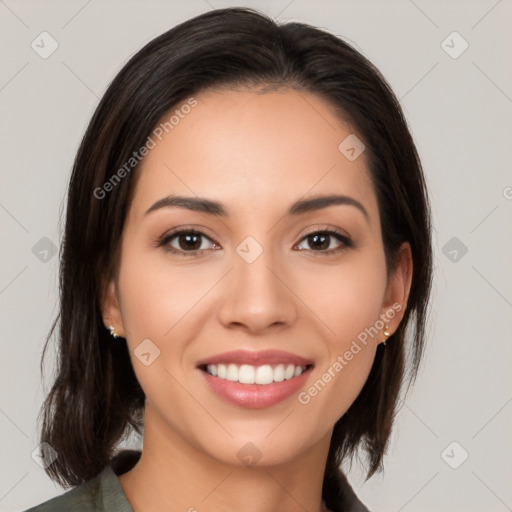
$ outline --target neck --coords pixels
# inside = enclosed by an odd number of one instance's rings
[[[193,446],[177,432],[169,428],[147,402],[146,405],[143,448],[139,462],[129,471],[119,476],[120,483],[134,512],[150,512],[159,510],[197,512],[223,511],[266,512],[278,510],[282,512],[325,512],[321,491],[331,432],[327,432],[319,444],[299,454],[292,460],[276,464],[231,465],[212,457],[199,446]]]

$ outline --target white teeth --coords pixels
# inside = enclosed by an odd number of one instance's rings
[[[255,382],[255,378],[256,372],[254,367],[249,365],[241,365],[238,372],[238,380],[240,383],[249,384],[254,384]]]
[[[232,364],[217,364],[219,365],[208,364],[206,368],[207,373],[222,379],[247,384],[256,384],[265,385],[297,377],[305,371],[306,366],[296,366],[292,364],[278,364],[273,368],[271,365],[253,366],[245,364],[240,365]]]
[[[219,378],[226,379],[226,373],[227,373],[225,365],[220,364],[217,366],[217,370],[218,374],[217,375]],[[213,364],[212,366],[214,366]]]
[[[264,365],[256,368],[256,372],[255,383],[264,385],[265,384],[269,384],[273,382],[273,368],[269,365]]]
[[[291,379],[294,375],[295,366],[291,364],[289,365],[287,365],[284,376],[285,379]]]
[[[226,379],[232,381],[238,381],[238,370],[237,366],[233,364],[229,364],[227,368]]]
[[[274,373],[273,378],[274,381],[279,382],[283,381],[285,376],[284,364],[279,364],[279,365],[275,367],[273,373]]]

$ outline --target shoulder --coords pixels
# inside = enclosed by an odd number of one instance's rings
[[[324,491],[328,489],[328,496],[323,495],[326,505],[334,512],[371,512],[357,496],[341,468],[337,468],[334,472],[330,472],[326,474],[326,481],[324,481]]]
[[[102,508],[101,489],[101,482],[108,468],[107,467],[104,471],[94,478],[83,484],[27,510],[23,512],[55,512],[74,511],[72,510],[87,512],[100,511],[105,510]]]
[[[120,484],[117,476],[131,468],[140,456],[141,451],[124,450],[113,458],[110,465],[106,467],[95,477],[83,484],[22,512],[133,512]]]

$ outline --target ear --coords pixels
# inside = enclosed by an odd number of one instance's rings
[[[409,242],[404,242],[398,250],[395,267],[390,274],[381,311],[381,317],[389,327],[389,332],[391,336],[397,329],[405,313],[411,285],[413,272],[413,264],[411,248]]]
[[[119,336],[124,338],[126,334],[123,323],[117,287],[114,279],[113,279],[104,287],[101,300],[101,308],[104,325],[107,329],[112,325],[114,326],[114,330]]]

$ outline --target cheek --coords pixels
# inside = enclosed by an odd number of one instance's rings
[[[122,262],[119,278],[122,300],[123,323],[132,345],[140,339],[147,338],[161,340],[167,336],[172,336],[172,331],[177,323],[186,316],[207,290],[208,280],[201,286],[201,277],[190,268],[170,265],[163,253],[156,258],[150,254],[127,246]]]
[[[306,391],[313,394],[318,388],[318,395],[322,394],[321,402],[317,404],[318,410],[324,411],[329,423],[333,424],[346,413],[361,391],[367,379],[374,360],[375,352],[374,347],[359,345],[358,349],[354,344],[351,349],[345,351],[337,357],[336,362],[330,365],[319,377],[312,386],[315,390],[310,389]]]
[[[317,274],[315,292],[310,296],[312,300],[311,307],[318,315],[325,327],[326,353],[314,382],[299,398],[299,403],[306,405],[310,404],[324,411],[333,423],[343,415],[357,397],[365,383],[373,363],[377,344],[381,339],[379,320],[386,283],[386,271],[384,258],[379,258],[379,250],[364,257],[360,256],[356,264],[356,258],[349,264],[340,266],[334,273]]]
[[[321,411],[330,424],[334,424],[348,409],[360,393],[369,375],[374,359],[379,336],[371,330],[378,313],[378,308],[362,307],[360,301],[358,308],[352,309],[340,302],[338,306],[338,317],[331,320],[337,336],[331,336],[326,344],[327,350],[326,356],[316,370],[315,379],[311,382],[310,387],[304,390],[298,398],[299,403],[312,406],[315,411]],[[311,417],[314,419],[315,415],[311,410]]]
[[[217,278],[212,280],[212,269],[208,270],[206,265],[202,268],[175,261],[171,262],[164,251],[145,251],[140,249],[141,243],[127,243],[124,250],[119,276],[120,294],[122,298],[122,314],[128,346],[136,376],[149,401],[161,398],[163,393],[185,407],[189,397],[183,395],[182,387],[177,383],[190,376],[183,374],[183,368],[191,363],[187,359],[187,347],[191,339],[200,336],[203,325],[205,298]],[[144,364],[142,354],[147,353],[151,354]]]
[[[184,267],[173,268],[163,254],[156,257],[154,251],[145,252],[136,246],[127,243],[124,250],[119,276],[120,294],[122,298],[122,308],[123,324],[127,334],[126,338],[136,377],[144,391],[149,402],[161,400],[163,396],[172,397],[175,407],[185,407],[187,397],[183,395],[176,378],[181,379],[176,370],[179,366],[184,353],[187,337],[190,333],[189,314],[207,290],[207,280],[203,287],[200,280]],[[150,353],[144,361],[144,353]]]
[[[338,350],[344,350],[345,346],[373,325],[379,318],[386,286],[386,271],[384,259],[379,257],[379,251],[375,250],[353,255],[338,266],[305,270],[301,275],[314,276],[314,279],[300,277],[300,295],[308,298],[307,302],[325,327],[326,339]]]

